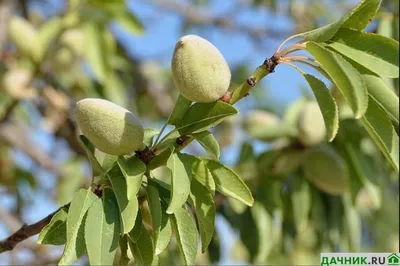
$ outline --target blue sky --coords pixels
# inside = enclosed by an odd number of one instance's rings
[[[182,21],[179,17],[171,13],[161,12],[143,1],[139,4],[135,1],[131,1],[129,6],[146,25],[146,30],[143,36],[131,36],[113,24],[112,28],[132,53],[141,58],[155,60],[167,66],[169,65],[175,43],[181,35],[180,29]],[[248,64],[250,70],[254,69],[263,62],[265,58],[271,56],[279,44],[278,40],[268,39],[261,45],[255,45],[248,37],[234,33],[229,33],[216,29],[206,31],[193,31],[187,33],[200,35],[213,43],[224,55],[231,66],[243,63]],[[286,105],[298,98],[301,94],[299,88],[307,86],[297,71],[286,66],[278,66],[275,73],[270,75],[261,82],[262,87],[268,88],[268,97],[274,101]],[[58,208],[57,204],[52,201],[52,195],[42,193],[34,193],[28,187],[24,191],[32,201],[31,205],[23,211],[24,222],[31,223],[37,221]],[[285,17],[274,17],[265,10],[253,11],[244,9],[239,16],[240,22],[259,27],[263,25],[273,28],[291,29],[291,20]],[[37,127],[33,138],[44,150],[49,151],[54,144],[54,140],[47,133],[42,131]],[[55,184],[55,178],[52,174],[41,170],[38,176],[39,182],[50,190]],[[232,1],[217,0],[212,8],[213,14],[221,14],[230,8]],[[20,165],[31,170],[34,166],[30,159],[20,152],[16,151],[14,156]],[[237,147],[224,151],[222,157],[228,164],[234,160],[238,151]],[[218,224],[222,231],[227,243],[232,243],[233,235],[226,226],[221,226],[224,222],[218,218]],[[250,97],[238,105],[239,110],[243,113],[247,111],[250,103],[254,102],[254,98]],[[10,208],[14,205],[13,199],[3,196],[0,190],[0,201],[3,206]],[[51,7],[46,13],[53,11],[60,8],[59,1],[49,0]],[[0,223],[0,239],[9,234]],[[62,152],[55,157],[60,159],[65,157]],[[0,264],[3,260],[5,255],[0,255]],[[259,145],[257,149],[261,149],[265,146]],[[224,262],[227,259],[225,253]]]

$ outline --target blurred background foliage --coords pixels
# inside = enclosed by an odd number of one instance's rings
[[[85,154],[77,139],[78,132],[72,112],[75,102],[86,97],[105,98],[129,109],[139,115],[146,127],[160,127],[168,116],[178,95],[171,78],[170,61],[175,41],[182,35],[191,33],[200,35],[214,43],[227,58],[232,70],[232,89],[244,81],[249,73],[267,57],[271,56],[281,41],[294,33],[310,30],[333,21],[358,1],[346,0],[233,0],[195,0],[191,1],[143,0],[0,0],[0,239],[17,229],[21,224],[37,221],[69,201],[76,189],[89,186],[91,178]],[[198,255],[197,263],[319,264],[319,252],[392,252],[399,251],[399,179],[359,123],[350,116],[346,104],[339,104],[341,118],[339,134],[332,143],[322,140],[305,146],[297,121],[303,105],[313,100],[310,91],[296,72],[280,65],[275,74],[268,77],[238,107],[242,113],[213,129],[222,148],[221,160],[235,168],[247,182],[256,200],[254,207],[248,208],[235,201],[217,194],[215,200],[218,213],[216,233],[208,251]],[[62,250],[58,247],[36,245],[33,238],[19,245],[14,251],[0,255],[0,263],[11,264],[47,265],[56,263]],[[399,0],[384,0],[379,14],[367,30],[399,40]],[[181,261],[174,241],[160,257],[160,264],[176,264]],[[317,181],[312,178],[306,162],[311,153],[315,157],[310,161],[318,166],[313,168]],[[387,81],[398,96],[399,79]],[[318,130],[318,122],[306,124],[311,132]],[[202,153],[194,143],[186,148],[195,153]],[[332,86],[336,100],[340,103],[341,94]],[[85,256],[79,263],[87,262]],[[165,175],[161,169],[157,175]]]

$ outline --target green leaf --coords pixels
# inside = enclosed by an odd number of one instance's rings
[[[98,198],[89,209],[85,223],[85,241],[90,265],[112,265],[113,263],[118,245],[120,229],[118,208],[116,204],[116,200],[111,189],[105,189],[103,192],[103,200]]]
[[[108,176],[117,199],[118,207],[120,211],[120,215],[121,233],[125,234],[132,230],[134,226],[138,210],[138,202],[136,197],[128,201],[127,192],[127,187],[126,180],[120,170],[119,166],[115,166],[109,171]]]
[[[203,254],[207,249],[207,248],[211,241],[214,233],[215,223],[215,217],[216,213],[215,206],[212,194],[207,188],[194,178],[193,178],[191,182],[191,186],[190,201],[195,210],[201,236],[202,250]]]
[[[362,223],[361,218],[358,213],[355,207],[352,206],[350,202],[350,196],[346,195],[343,196],[344,214],[344,220],[345,224],[344,228],[345,232],[344,231],[346,238],[347,238],[349,243],[349,247],[348,248],[350,252],[356,252],[360,249],[361,245]]]
[[[46,225],[42,230],[39,235],[37,242],[39,244],[62,245],[64,245],[66,241],[66,226],[67,214],[66,210],[63,208],[57,212],[52,218],[49,224]]]
[[[168,244],[170,241],[172,234],[172,229],[170,221],[169,216],[166,212],[166,208],[162,204],[162,208],[161,215],[162,215],[161,219],[161,223],[160,232],[157,239],[155,251],[155,254],[159,255],[160,254],[167,248]]]
[[[220,152],[219,144],[211,132],[207,131],[206,131],[198,133],[192,135],[210,156],[211,155],[214,159],[219,160]]]
[[[226,118],[230,116],[234,115],[238,113],[237,109],[231,105],[221,101],[218,101],[210,103],[196,103],[191,106],[190,107],[187,112],[178,128],[177,128],[182,135],[201,132],[215,126],[221,122]]]
[[[150,235],[147,231],[143,225],[141,226],[142,230],[140,234],[139,238],[135,244],[132,240],[128,241],[133,256],[134,256],[135,260],[135,264],[140,265],[158,265],[158,258],[154,253],[154,246]]]
[[[383,109],[379,105],[371,96],[369,99],[368,109],[365,115],[361,120],[365,128],[373,140],[383,153],[386,158],[392,165],[397,172],[399,171],[399,138],[390,120]]]
[[[98,198],[95,194],[89,190],[81,189],[76,192],[74,197],[69,208],[67,219],[66,242],[63,254],[59,262],[59,265],[67,265],[71,264],[77,260],[81,256],[82,256],[85,250],[84,231],[84,219],[89,208]]]
[[[364,114],[368,106],[368,94],[366,86],[359,72],[349,63],[342,57],[340,55],[330,51],[322,46],[314,42],[307,42],[306,48],[315,58],[322,67],[332,79],[334,83],[338,86],[347,101],[351,107],[357,119],[361,118]]]
[[[189,195],[190,191],[190,183],[192,172],[190,167],[190,163],[184,157],[179,154],[173,154],[169,158],[167,162],[167,167],[169,168],[171,175],[171,199],[168,208],[166,212],[170,214],[174,213],[177,209],[178,211],[186,201]]]
[[[258,239],[257,252],[253,260],[255,264],[263,264],[265,263],[270,252],[273,247],[274,242],[271,240],[273,236],[272,230],[273,228],[273,220],[271,215],[261,203],[256,201],[251,209],[251,213],[258,232]]]
[[[135,156],[130,157],[128,160],[123,157],[121,155],[118,159],[118,164],[123,175],[125,177],[127,190],[127,196],[128,200],[134,199],[139,191],[141,186],[143,176],[146,170],[146,166],[140,159]]]
[[[234,171],[218,162],[207,158],[202,158],[202,159],[211,173],[215,183],[217,191],[227,196],[232,197],[244,203],[249,206],[253,205],[254,201],[253,197],[249,189],[244,182]]]
[[[145,128],[144,131],[143,143],[147,146],[150,147],[152,144],[154,137],[160,133],[160,131],[156,129],[150,128]]]
[[[168,124],[177,126],[182,120],[184,117],[189,108],[192,103],[192,102],[188,100],[181,94],[179,94],[179,96],[172,112],[169,118],[168,123]]]
[[[294,177],[293,184],[294,188],[291,194],[291,200],[293,208],[293,216],[296,227],[297,232],[300,233],[306,230],[308,225],[309,219],[309,215],[311,208],[311,197],[309,185],[305,180],[298,178],[300,177]]]
[[[139,210],[137,214],[137,215],[134,227],[133,228],[128,234],[129,239],[134,243],[138,243],[137,242],[142,232],[143,222],[141,211]]]
[[[371,71],[359,64],[355,61],[348,59],[348,60],[360,73],[368,90],[369,94],[390,116],[396,123],[398,126],[399,122],[399,98],[394,91],[390,88],[388,86],[381,78]]]
[[[192,177],[197,179],[202,185],[208,188],[214,195],[215,191],[215,183],[211,173],[208,169],[206,165],[201,159],[191,155],[182,153],[181,156],[185,157],[185,161],[186,159],[191,165],[192,173]]]
[[[37,35],[36,36],[36,42],[33,51],[33,56],[36,62],[41,62],[43,59],[47,51],[49,50],[51,41],[54,41],[61,32],[62,28],[62,20],[58,17],[56,17],[52,19],[43,24],[39,30]]]
[[[173,153],[175,148],[173,146],[169,146],[165,149],[150,161],[150,162],[147,166],[148,169],[151,170],[155,169],[162,166],[166,165],[168,160],[171,156]]]
[[[393,39],[371,33],[361,32],[349,29],[341,29],[335,36],[332,43],[328,45],[338,52],[362,65],[377,74],[381,76],[394,78],[399,77],[399,43]]]
[[[156,186],[152,185],[152,182],[149,182],[147,188],[147,198],[151,216],[152,225],[154,242],[156,246],[159,233],[160,233],[161,225],[162,212],[161,208],[161,204],[158,190]]]
[[[184,207],[181,207],[176,210],[172,216],[172,228],[175,233],[179,248],[181,252],[185,265],[193,265],[195,261],[197,252],[198,244],[198,234],[197,229],[195,223],[190,215]]]
[[[131,13],[127,11],[123,11],[125,12],[119,12],[116,18],[117,23],[118,23],[128,32],[134,35],[142,35],[144,32],[144,27],[142,23],[138,20],[136,16]]]
[[[104,39],[102,35],[102,28],[96,24],[92,22],[86,22],[83,26],[83,30],[85,38],[85,42],[86,58],[92,69],[97,80],[101,83],[106,81],[107,72],[109,71],[105,56],[106,56],[105,49],[105,44]]]
[[[358,30],[363,30],[368,24],[375,16],[379,8],[381,0],[363,0],[356,6],[352,9],[342,18],[338,21],[305,33],[299,34],[299,36],[305,37],[308,41],[323,42],[330,40],[336,33],[340,28],[350,28]]]
[[[329,141],[332,141],[335,137],[338,131],[339,127],[339,114],[337,105],[329,90],[324,83],[320,80],[313,76],[308,74],[304,74],[305,78],[309,84],[315,96],[322,113],[325,123],[327,134]]]
[[[127,266],[130,260],[127,253],[128,251],[128,237],[129,236],[125,235],[120,238],[119,244],[121,252],[121,253],[119,261],[119,265],[123,266]]]
[[[102,167],[106,173],[107,172],[111,169],[111,168],[115,166],[118,160],[118,156],[107,154],[105,154],[105,155],[102,162]]]
[[[92,171],[93,176],[98,176],[102,175],[104,171],[94,155],[95,147],[90,142],[84,135],[80,135],[79,137],[87,154],[89,161],[91,165]]]

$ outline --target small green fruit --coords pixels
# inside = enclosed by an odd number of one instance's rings
[[[243,124],[244,128],[251,137],[265,141],[272,141],[282,136],[283,132],[282,131],[283,127],[280,127],[280,118],[276,115],[270,112],[260,110],[256,110],[251,112],[247,115]]]
[[[77,102],[75,113],[78,125],[82,132],[89,140],[96,147],[101,151],[113,155],[120,155],[129,154],[142,148],[144,130],[139,120],[129,111],[122,107],[108,101],[100,99],[87,98]]]
[[[172,60],[172,73],[175,84],[185,98],[191,101],[198,102],[212,102],[217,100],[221,97],[228,91],[231,77],[231,73],[228,64],[218,49],[208,41],[196,35],[187,35],[179,39],[176,45]]]
[[[301,143],[306,146],[312,146],[320,143],[324,141],[326,137],[326,129],[324,120],[319,106],[317,102],[310,102],[305,104],[302,109],[299,116],[297,123],[298,133],[298,137]]]
[[[346,187],[346,183],[347,169],[346,165],[344,161],[333,149],[328,146],[324,146],[322,147],[318,147],[312,148],[307,151],[304,156],[303,165],[302,163],[305,178],[306,178],[319,189],[329,194],[335,195],[339,195],[343,193]]]

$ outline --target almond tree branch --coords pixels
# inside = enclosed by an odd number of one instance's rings
[[[30,237],[40,233],[40,232],[51,220],[54,215],[60,210],[64,208],[69,208],[70,203],[68,203],[46,217],[39,221],[33,224],[29,225],[24,224],[21,228],[14,233],[8,237],[0,241],[0,253],[13,250],[16,245]]]

